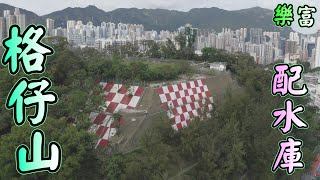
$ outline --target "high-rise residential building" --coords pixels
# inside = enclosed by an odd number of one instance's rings
[[[12,25],[17,24],[17,19],[15,15],[7,15],[6,17],[6,21],[7,31],[8,33],[8,31]]]
[[[71,29],[75,29],[76,23],[76,21],[72,20],[68,20],[67,23],[67,30]]]
[[[249,39],[252,44],[261,44],[261,37],[263,36],[263,32],[261,28],[251,28],[250,31],[250,37]]]
[[[313,68],[320,67],[320,31],[319,29],[316,35],[316,39],[315,50],[315,55],[314,62],[310,64],[313,65]]]
[[[17,21],[17,25],[19,25],[22,32],[26,27],[26,18],[25,14],[18,14],[17,16],[16,14]]]
[[[10,10],[4,10],[3,13],[3,17],[8,17],[6,16],[10,15]]]
[[[124,37],[128,35],[128,25],[127,24],[119,23],[118,22],[117,28],[118,32],[117,33],[119,37],[120,38]]]
[[[293,55],[294,54],[297,52],[297,41],[289,40],[286,41],[285,50],[285,54]]]
[[[14,13],[14,15],[18,16],[20,13],[20,12],[19,8],[15,8]]]
[[[2,43],[1,43],[4,38],[6,38],[6,34],[7,36],[6,31],[7,33],[6,29],[7,25],[6,27],[6,19],[4,17],[0,17],[0,46],[2,46]]]
[[[49,18],[47,18],[46,21],[47,32],[47,36],[53,36],[54,34],[54,20]]]
[[[290,32],[289,36],[289,40],[294,41],[299,41],[299,34],[296,32]]]

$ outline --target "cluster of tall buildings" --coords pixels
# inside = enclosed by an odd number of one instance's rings
[[[128,24],[120,23],[116,24],[111,22],[103,22],[98,26],[94,26],[92,22],[88,22],[85,24],[81,21],[68,20],[66,28],[54,28],[54,20],[50,19],[47,19],[47,31],[49,36],[63,36],[67,38],[68,42],[75,46],[84,47],[92,47],[98,49],[102,49],[109,45],[124,45],[129,42],[137,45],[142,52],[145,47],[142,42],[146,40],[151,40],[164,45],[169,38],[179,49],[179,46],[175,38],[177,36],[187,28],[192,30],[191,32],[195,34],[195,42],[194,46],[197,53],[201,54],[201,50],[206,47],[211,47],[219,49],[223,49],[232,53],[237,52],[243,52],[248,53],[252,56],[258,64],[269,64],[278,59],[286,59],[290,61],[294,59],[306,59],[311,58],[311,54],[307,53],[303,54],[300,44],[301,39],[297,33],[291,33],[289,39],[287,39],[280,37],[280,32],[266,32],[259,28],[242,28],[237,30],[233,30],[225,28],[222,29],[222,32],[215,32],[209,29],[200,29],[192,27],[189,23],[172,32],[165,30],[159,32],[155,31],[145,31],[143,25],[139,24]],[[308,48],[313,47],[309,45]],[[319,52],[319,59],[320,57],[320,50]]]
[[[127,24],[121,23],[103,22],[98,26],[94,26],[92,22],[88,22],[85,24],[81,21],[67,20],[67,28],[54,28],[54,20],[50,19],[46,20],[48,36],[62,36],[67,38],[68,42],[74,46],[85,47],[94,47],[98,49],[101,49],[108,45],[124,45],[128,42],[136,43],[145,40],[153,40],[157,41],[163,39],[169,38],[173,38],[173,35],[168,31],[161,31],[159,35],[156,31],[145,31],[144,26],[140,24]]]
[[[259,64],[267,64],[271,63],[275,60],[283,57],[283,53],[280,42],[280,32],[265,32],[259,28],[249,28],[251,29],[244,28],[233,30],[227,28],[223,28],[221,32],[215,32],[211,30],[199,30],[197,34],[196,47],[197,52],[201,55],[201,50],[206,47],[211,47],[219,49],[223,49],[231,53],[240,52],[248,53],[254,57],[255,61]]]
[[[3,17],[0,17],[0,40],[2,43],[2,40],[8,36],[8,31],[11,26],[12,25],[16,24],[19,25],[22,31],[25,29],[26,25],[26,18],[25,14],[21,14],[19,8],[14,8],[16,9],[12,12],[9,10],[4,10],[3,13]]]
[[[169,38],[178,48],[180,48],[175,38],[180,33],[186,31],[187,28],[190,32],[195,35],[195,41],[194,46],[197,54],[201,54],[201,50],[207,47],[211,47],[219,49],[223,49],[232,53],[239,52],[249,53],[255,60],[259,64],[269,64],[279,59],[284,59],[287,63],[299,59],[304,60],[308,60],[313,68],[320,67],[320,29],[316,35],[303,35],[295,32],[291,32],[288,39],[281,37],[279,32],[268,32],[264,31],[260,28],[244,28],[233,30],[224,27],[221,32],[216,32],[210,29],[198,29],[189,24],[182,26],[173,32],[165,30],[159,32],[152,30],[147,32],[142,24],[129,24],[121,23],[103,22],[98,26],[94,26],[92,22],[83,23],[82,21],[69,20],[66,22],[67,28],[60,28],[62,27],[55,28],[54,19],[46,19],[47,36],[59,36],[66,37],[69,43],[74,46],[85,47],[92,47],[100,50],[109,45],[118,46],[124,45],[129,42],[138,45],[140,51],[147,47],[142,43],[146,40],[156,41],[156,43],[165,44]],[[23,31],[26,26],[26,16],[20,13],[19,8],[15,8],[13,12],[9,10],[3,11],[3,17],[0,17],[0,42],[8,35],[9,27],[14,24],[19,25]]]

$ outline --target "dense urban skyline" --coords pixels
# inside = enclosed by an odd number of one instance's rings
[[[110,1],[106,2],[107,1],[89,0],[68,0],[64,1],[60,0],[56,1],[37,1],[33,0],[29,1],[15,1],[3,0],[2,4],[5,3],[17,7],[29,10],[34,12],[40,15],[44,15],[70,7],[86,7],[90,5],[93,5],[106,11],[110,11],[119,8],[137,8],[158,9],[156,8],[164,9],[184,11],[188,11],[194,8],[201,8],[216,7],[221,9],[230,10],[236,10],[249,8],[258,6],[264,8],[270,9],[274,9],[279,2],[275,0],[268,1],[258,0],[247,0],[241,1],[221,0],[207,1],[209,0],[191,1],[174,0],[148,1],[139,0],[135,1],[131,0],[113,1],[115,2]],[[291,0],[286,2],[292,1],[293,3],[296,2]],[[38,6],[34,6],[35,3]],[[304,1],[308,2],[309,0]]]
[[[203,48],[210,47],[226,50],[231,53],[240,52],[247,53],[254,57],[257,64],[269,64],[279,59],[283,59],[287,62],[294,61],[298,59],[305,60],[309,60],[313,68],[320,67],[320,50],[318,34],[315,37],[311,35],[302,35],[292,31],[288,39],[281,37],[280,32],[273,32],[265,31],[260,28],[250,28],[244,27],[236,30],[232,30],[228,28],[224,28],[219,33],[210,29],[200,29],[189,24],[183,25],[174,31],[163,30],[159,32],[155,31],[144,31],[144,24],[130,24],[107,22],[103,22],[98,26],[94,26],[92,22],[84,22],[76,20],[66,20],[67,28],[55,27],[54,19],[46,19],[47,36],[59,36],[67,38],[68,42],[74,46],[83,47],[90,47],[102,50],[108,46],[120,45],[124,45],[128,43],[132,43],[138,47],[140,52],[145,52],[147,49],[143,42],[146,40],[150,40],[165,46],[169,38],[179,50],[179,47],[175,39],[187,26],[196,31],[195,44],[194,43],[195,53],[200,55]],[[14,24],[18,24],[23,30],[26,25],[26,16],[20,13],[19,7],[12,12],[6,9],[3,13],[3,17],[0,17],[0,40],[2,40],[7,36],[9,27]]]

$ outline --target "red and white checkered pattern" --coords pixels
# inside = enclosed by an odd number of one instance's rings
[[[213,104],[213,99],[207,87],[205,80],[197,80],[173,85],[164,86],[156,90],[159,94],[162,105],[165,108],[169,108],[167,113],[169,118],[173,121],[172,127],[176,130],[180,129],[187,126],[195,117],[199,117],[202,119],[211,116],[209,112],[213,109],[212,102]]]
[[[105,111],[108,112],[113,113],[117,112],[122,109],[134,109],[137,105],[144,91],[144,88],[139,86],[130,86],[129,89],[126,89],[125,85],[120,84],[108,83],[100,83],[105,93],[106,106]],[[129,97],[130,91],[133,96]]]
[[[93,123],[93,124],[90,129],[91,132],[95,132],[96,135],[99,136],[99,139],[97,143],[96,148],[99,147],[104,147],[108,146],[109,142],[109,139],[116,134],[115,124],[114,123],[114,119],[111,114],[92,113],[91,112],[90,118]],[[121,118],[120,121],[120,125],[123,124],[123,120]]]

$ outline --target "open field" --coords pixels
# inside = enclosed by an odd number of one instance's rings
[[[168,126],[170,123],[166,113],[167,110],[162,108],[161,105],[159,95],[156,91],[156,88],[149,87],[146,88],[137,108],[136,109],[140,111],[147,111],[147,114],[138,116],[125,117],[125,123],[123,127],[121,127],[120,131],[125,138],[121,142],[119,145],[121,152],[129,152],[138,148],[139,148],[139,142],[145,131],[156,126],[157,122],[162,119],[168,119]],[[223,72],[219,73],[216,73],[216,76],[205,76],[197,75],[191,78],[200,79],[206,78],[206,80],[209,91],[211,92],[215,102],[218,104],[222,99],[225,92],[227,88],[233,88],[237,87],[235,83],[228,72]],[[178,82],[185,82],[189,79],[181,79],[183,80],[176,81],[166,82],[166,84],[174,84]],[[130,121],[133,118],[137,120],[134,122]],[[130,116],[130,113],[123,116]],[[161,84],[158,85],[161,86]]]

